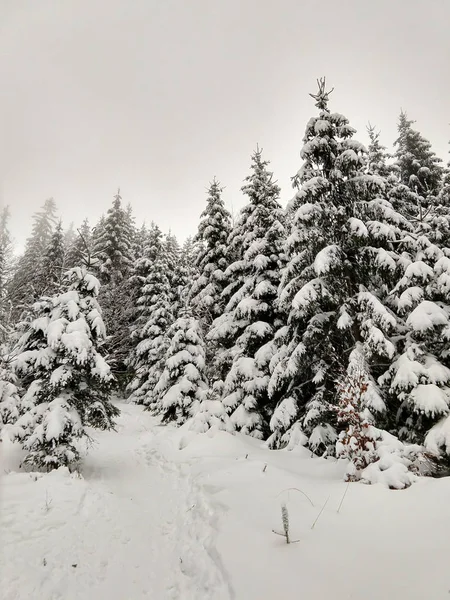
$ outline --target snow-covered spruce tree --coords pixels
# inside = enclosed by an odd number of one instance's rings
[[[168,269],[165,256],[162,252],[147,264],[148,271],[142,283],[141,294],[137,300],[140,312],[133,333],[133,338],[136,345],[132,353],[129,366],[133,369],[134,375],[132,380],[128,387],[133,401],[153,408],[153,398],[154,388],[159,379],[164,368],[164,359],[168,345],[167,332],[174,319],[171,308],[170,297],[170,286],[167,274]]]
[[[163,250],[166,256],[166,260],[168,265],[168,277],[171,290],[170,293],[170,301],[172,305],[172,311],[175,319],[184,306],[183,295],[187,282],[184,271],[181,264],[181,249],[177,239],[170,231],[165,237]]]
[[[19,393],[17,385],[17,379],[12,370],[10,364],[11,360],[10,357],[2,353],[0,360],[0,440],[1,438],[1,433],[5,426],[14,424],[19,417],[20,404]],[[0,345],[0,350],[4,349]]]
[[[96,260],[96,266],[99,278],[103,285],[100,292],[99,301],[102,307],[108,336],[106,347],[111,365],[118,379],[119,384],[127,384],[126,362],[129,351],[129,329],[132,311],[129,279],[134,259],[132,252],[135,233],[130,209],[123,209],[120,189],[114,198],[112,206],[109,210],[100,231],[96,233],[93,253]]]
[[[164,422],[174,421],[179,424],[184,423],[198,406],[208,388],[205,376],[205,349],[200,326],[198,320],[189,315],[188,311],[182,311],[181,315],[169,328],[167,336],[170,341],[165,357],[164,368],[152,394],[153,400],[152,408],[155,413],[161,415]]]
[[[10,296],[14,305],[16,317],[20,314],[25,306],[30,304],[36,300],[43,292],[45,287],[45,272],[43,268],[43,263],[46,251],[56,224],[56,206],[54,198],[46,200],[41,210],[33,215],[33,224],[31,236],[27,240],[24,254],[19,260],[15,274],[10,283]]]
[[[224,378],[223,401],[236,429],[260,438],[268,432],[268,419],[271,412],[267,391],[271,353],[271,340],[283,322],[276,305],[277,294],[283,262],[283,245],[285,236],[283,212],[278,200],[280,190],[268,168],[268,161],[263,160],[261,150],[257,150],[252,157],[252,173],[246,179],[242,190],[249,200],[248,204],[242,209],[230,237],[232,252],[239,257],[226,269],[225,276],[229,283],[223,295],[230,295],[224,313],[214,321],[209,336],[217,345],[216,363],[218,375]]]
[[[67,270],[77,266],[83,263],[83,259],[87,252],[92,253],[92,235],[88,219],[84,219],[80,227],[75,234],[75,236],[69,246],[66,246],[67,250],[65,256],[64,265]]]
[[[133,247],[132,251],[134,259],[134,263],[144,255],[144,251],[146,247],[149,233],[148,228],[144,222],[139,229],[136,229],[133,240]]]
[[[442,183],[442,187],[439,196],[439,203],[446,207],[450,207],[450,159],[445,169]]]
[[[105,339],[105,329],[97,299],[99,288],[99,281],[84,268],[79,267],[68,271],[65,277],[66,291],[53,297],[44,297],[32,307],[33,314],[30,322],[22,324],[24,331],[14,351],[13,368],[25,393],[21,399],[21,415],[14,427],[15,436],[28,452],[23,462],[28,466],[50,469],[71,465],[80,458],[76,440],[86,436],[85,425],[107,430],[114,427],[114,417],[120,413],[111,403],[109,397],[113,378],[108,365],[99,351],[99,344]]]
[[[99,278],[104,283],[122,281],[128,274],[132,265],[133,260],[132,249],[134,232],[129,213],[122,206],[122,199],[119,189],[104,221],[100,221],[95,235],[94,254],[98,261]]]
[[[288,314],[287,326],[279,332],[279,348],[271,362],[272,375],[268,391],[277,405],[270,424],[273,433],[269,440],[270,446],[277,447],[302,442],[318,453],[334,453],[338,430],[335,410],[337,401],[336,383],[348,366],[349,356],[357,341],[364,344],[371,375],[375,378],[386,370],[383,364],[393,355],[395,350],[389,335],[397,329],[396,319],[385,303],[386,292],[394,285],[399,260],[395,250],[395,242],[409,224],[383,196],[385,179],[366,172],[366,148],[352,138],[354,130],[343,115],[330,112],[324,80],[319,80],[319,92],[313,96],[320,113],[307,124],[301,156],[304,163],[292,182],[298,190],[290,205],[293,221],[286,245],[288,262],[279,289],[279,305]],[[373,410],[382,414],[386,406],[380,403]]]
[[[0,346],[6,342],[11,322],[11,315],[13,307],[10,295],[9,283],[13,273],[13,247],[11,235],[9,229],[9,223],[10,215],[9,208],[7,205],[0,214]]]
[[[231,229],[231,216],[225,207],[221,196],[223,189],[215,178],[208,188],[207,205],[200,218],[200,223],[194,241],[197,247],[195,266],[200,276],[193,283],[189,293],[189,303],[197,317],[201,319],[205,331],[215,318],[221,314],[224,308],[221,296],[224,283],[224,272],[229,265],[228,240]]]
[[[367,148],[367,169],[369,173],[388,178],[391,174],[392,170],[388,164],[388,160],[392,158],[390,154],[386,152],[386,147],[381,144],[380,139],[380,132],[375,130],[375,127],[369,124],[367,130],[370,142]]]
[[[147,234],[143,240],[144,246],[141,250],[141,256],[135,260],[131,273],[129,283],[130,293],[132,308],[130,328],[129,329],[131,345],[127,362],[129,367],[135,364],[137,358],[136,353],[136,348],[140,341],[143,328],[149,319],[151,314],[152,306],[148,292],[152,293],[152,290],[146,287],[147,283],[147,278],[151,273],[153,265],[157,259],[161,259],[163,255],[163,235],[160,229],[153,221],[150,228],[146,233]]]
[[[52,235],[44,256],[42,266],[43,273],[42,277],[43,281],[43,290],[46,295],[52,295],[58,291],[61,285],[62,278],[65,259],[65,247],[64,234],[61,221],[60,220]]]
[[[398,137],[395,143],[396,148],[395,155],[396,160],[394,166],[398,176],[398,183],[392,190],[390,194],[394,206],[414,223],[422,223],[426,218],[431,208],[435,203],[441,186],[443,171],[442,162],[431,149],[431,144],[417,131],[412,128],[413,121],[407,118],[406,113],[402,111],[399,118],[398,131]]]
[[[429,429],[450,412],[450,367],[448,350],[450,337],[450,305],[448,300],[450,289],[450,249],[437,247],[424,235],[409,235],[403,239],[401,261],[402,275],[391,295],[391,302],[404,324],[398,335],[396,356],[389,369],[383,376],[381,380],[390,404],[395,410],[391,429],[399,434],[401,439],[422,444]]]

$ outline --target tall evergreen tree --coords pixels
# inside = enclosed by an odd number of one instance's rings
[[[62,222],[59,221],[47,247],[43,261],[43,290],[46,295],[52,295],[58,291],[60,287],[62,279],[65,260],[65,237],[62,226]]]
[[[443,171],[440,160],[432,150],[430,142],[423,137],[420,133],[412,128],[414,121],[409,119],[403,110],[400,115],[398,127],[398,137],[395,143],[396,148],[395,155],[396,159],[395,166],[398,175],[399,183],[392,189],[391,195],[394,205],[413,222],[422,223],[426,218],[430,209],[436,202],[436,198],[440,190]]]
[[[440,204],[448,208],[450,207],[450,158],[447,165],[445,170],[442,184],[442,188],[439,195],[439,200]]]
[[[46,200],[41,210],[33,215],[33,224],[31,236],[27,240],[24,254],[20,259],[14,277],[11,282],[10,287],[10,293],[13,303],[16,308],[16,314],[20,313],[24,305],[28,305],[35,301],[43,292],[45,287],[45,271],[43,265],[45,254],[51,239],[52,234],[56,225],[56,204],[53,198]]]
[[[119,190],[115,197],[112,205],[96,233],[94,243],[93,253],[95,257],[99,279],[103,284],[99,299],[103,311],[106,328],[109,333],[107,343],[109,360],[118,380],[119,384],[127,384],[127,376],[126,363],[129,350],[129,328],[132,314],[131,291],[129,284],[131,271],[134,259],[132,252],[135,234],[132,216],[130,207],[125,210],[122,206],[122,200]]]
[[[109,402],[112,380],[110,368],[99,351],[99,347],[105,336],[105,329],[97,299],[99,288],[99,281],[83,268],[75,268],[67,273],[65,281],[67,291],[53,297],[44,297],[33,305],[33,317],[31,321],[22,324],[23,333],[15,349],[14,369],[25,392],[21,400],[21,415],[15,425],[15,436],[28,452],[23,464],[51,469],[71,465],[79,459],[79,452],[74,440],[86,436],[86,425],[108,430],[114,426],[113,419],[120,412]]]
[[[133,332],[133,337],[136,344],[130,360],[130,366],[134,372],[134,376],[128,387],[133,401],[154,408],[154,389],[164,368],[164,359],[168,344],[167,332],[173,321],[173,317],[170,296],[171,290],[167,273],[168,268],[164,253],[162,253],[146,265],[147,274],[142,284],[140,296],[137,301],[140,309],[139,319]]]
[[[66,269],[70,269],[84,264],[84,258],[88,252],[92,252],[92,233],[90,228],[88,219],[84,219],[74,238],[69,246],[66,246],[67,250],[65,256],[64,264]]]
[[[354,130],[344,116],[328,109],[329,96],[321,79],[318,93],[313,96],[320,113],[307,124],[301,156],[303,165],[293,181],[298,188],[291,210],[294,216],[292,227],[286,246],[288,263],[283,275],[279,292],[280,305],[287,313],[287,327],[282,330],[278,352],[271,361],[273,371],[269,388],[272,398],[279,401],[271,420],[272,435],[269,444],[278,446],[301,441],[317,452],[334,453],[339,426],[336,419],[336,383],[348,369],[349,354],[357,342],[361,342],[368,356],[369,375],[374,378],[384,371],[383,363],[394,354],[394,346],[389,336],[398,328],[395,316],[386,305],[386,295],[395,280],[399,258],[395,251],[395,243],[409,224],[383,197],[384,186],[381,176],[367,173],[367,152],[363,145],[353,139]],[[370,408],[376,414],[384,414],[385,406],[377,397]]]
[[[133,242],[133,225],[131,221],[130,212],[122,208],[122,199],[119,189],[104,221],[100,221],[94,240],[94,252],[98,261],[98,267],[100,279],[104,283],[108,283],[111,281],[118,282],[127,277],[131,268],[133,260],[132,250]]]
[[[12,301],[9,295],[8,285],[13,273],[12,269],[13,261],[13,248],[11,235],[9,229],[9,222],[10,216],[9,207],[7,206],[2,211],[0,215],[0,345],[6,341],[9,325],[11,321]]]
[[[231,229],[231,215],[226,209],[221,196],[223,189],[215,178],[208,188],[207,205],[200,218],[201,218],[197,233],[194,240],[198,246],[198,250],[195,261],[195,266],[199,273],[199,277],[194,281],[189,294],[189,302],[195,313],[202,321],[205,327],[209,326],[213,320],[223,312],[223,303],[221,298],[224,282],[224,272],[229,265],[228,244],[228,239]]]
[[[448,350],[450,335],[450,305],[448,298],[450,287],[450,248],[439,247],[425,235],[405,235],[398,249],[401,253],[399,280],[390,294],[391,302],[402,324],[397,335],[396,354],[389,369],[380,380],[392,411],[391,432],[397,433],[402,440],[423,444],[427,434],[438,421],[450,413],[450,358]]]
[[[379,175],[386,178],[390,175],[392,170],[388,164],[388,160],[392,156],[386,152],[386,147],[381,144],[380,139],[380,132],[375,131],[375,127],[369,124],[367,128],[370,142],[368,146],[367,163],[368,172],[375,175]]]
[[[252,173],[246,179],[242,190],[249,200],[248,204],[242,209],[230,237],[233,252],[238,258],[226,269],[225,276],[230,283],[224,293],[230,295],[224,313],[214,321],[210,336],[219,346],[216,363],[220,376],[224,376],[224,403],[236,428],[261,438],[267,432],[269,412],[267,390],[269,375],[270,350],[267,346],[283,322],[276,305],[277,291],[280,281],[280,274],[283,266],[284,218],[278,199],[280,189],[272,179],[273,175],[267,168],[268,161],[263,160],[261,151],[257,150],[252,157]]]

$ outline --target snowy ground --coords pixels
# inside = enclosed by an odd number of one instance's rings
[[[304,449],[294,452],[264,450],[259,442],[249,438],[221,433],[211,437],[158,426],[158,422],[136,406],[123,404],[117,432],[94,433],[97,442],[85,460],[81,478],[62,470],[47,475],[21,473],[17,467],[20,458],[16,448],[2,444],[1,471],[0,587],[2,600],[135,600],[148,599],[215,600],[268,600],[308,598],[436,600],[450,598],[450,576],[448,566],[450,551],[450,479],[432,480],[423,479],[405,491],[389,491],[380,486],[350,485],[338,514],[337,510],[347,486],[342,482],[343,464],[311,458]],[[287,503],[291,525],[291,538],[299,543],[288,545],[271,530],[281,531],[281,503]]]

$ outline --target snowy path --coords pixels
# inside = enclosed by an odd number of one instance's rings
[[[216,516],[202,491],[191,480],[187,467],[169,462],[158,449],[158,431],[153,420],[138,407],[124,404],[119,422],[119,435],[113,432],[96,434],[99,443],[86,458],[82,480],[62,471],[43,476],[21,473],[10,475],[1,497],[1,547],[0,552],[2,600],[101,600],[180,599],[187,600],[226,599],[234,597],[214,545]],[[24,495],[34,494],[35,503],[23,502]]]

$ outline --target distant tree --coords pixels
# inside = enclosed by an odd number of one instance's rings
[[[43,264],[48,245],[50,242],[52,234],[56,225],[56,205],[54,200],[51,198],[46,200],[41,210],[33,215],[33,223],[32,232],[26,243],[25,251],[18,263],[16,271],[10,285],[10,296],[16,309],[15,312],[16,316],[22,311],[24,306],[28,306],[33,302],[43,293],[45,286],[45,273]]]
[[[102,306],[106,328],[108,335],[106,346],[110,363],[120,383],[126,385],[128,381],[126,366],[127,359],[130,348],[129,343],[129,330],[132,313],[130,278],[134,261],[133,248],[135,233],[133,220],[130,206],[126,210],[122,206],[122,199],[119,191],[115,196],[112,206],[108,211],[106,217],[94,234],[93,254],[96,262],[96,272],[102,284],[99,301]]]
[[[9,208],[7,205],[0,214],[0,345],[6,341],[11,320],[11,313],[13,308],[12,301],[10,297],[9,283],[13,274],[13,247],[11,235],[9,229],[9,223],[10,215]]]
[[[193,282],[189,294],[189,302],[195,313],[202,321],[204,328],[208,328],[212,321],[222,313],[224,307],[221,295],[223,290],[224,282],[224,272],[229,265],[228,239],[231,229],[231,216],[225,207],[221,196],[223,189],[215,178],[208,188],[207,206],[201,215],[198,230],[194,240],[197,245],[197,251],[195,261],[195,266],[200,276]]]
[[[395,155],[396,160],[394,165],[398,175],[398,184],[392,189],[391,198],[396,208],[409,218],[413,222],[422,223],[426,218],[431,207],[435,204],[441,185],[443,171],[442,162],[431,149],[431,144],[417,131],[412,128],[413,120],[408,119],[407,114],[402,111],[399,118],[398,131],[399,135],[395,143],[396,148]]]
[[[101,220],[94,235],[94,252],[98,261],[98,265],[99,277],[103,283],[116,282],[124,280],[129,273],[133,262],[132,248],[134,235],[132,222],[129,210],[122,209],[122,198],[118,189],[112,205],[103,221]]]
[[[92,252],[92,233],[89,224],[88,219],[84,219],[80,227],[77,231],[74,238],[69,246],[66,246],[67,250],[65,256],[64,264],[66,269],[70,269],[83,264],[84,258],[87,252]]]
[[[380,132],[375,131],[375,127],[369,124],[367,128],[370,141],[367,150],[368,150],[367,157],[367,166],[369,173],[382,176],[386,178],[390,175],[392,170],[387,161],[393,156],[386,152],[386,147],[380,143]]]
[[[167,331],[173,322],[172,306],[170,299],[170,286],[168,276],[168,268],[165,255],[162,253],[153,260],[150,259],[147,265],[142,265],[148,271],[142,282],[140,295],[137,301],[140,312],[132,334],[135,346],[128,364],[133,370],[134,376],[128,387],[133,401],[154,408],[154,389],[164,368],[165,355],[168,347]],[[152,244],[149,248],[149,254],[156,247]]]
[[[61,220],[57,226],[51,237],[44,256],[42,266],[43,273],[42,277],[43,281],[43,290],[45,294],[52,295],[58,291],[61,285],[62,277],[64,271],[65,255],[65,238]]]

